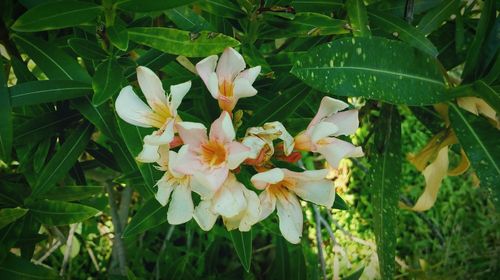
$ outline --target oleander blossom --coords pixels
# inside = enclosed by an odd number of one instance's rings
[[[235,133],[231,118],[228,112],[223,111],[218,119],[213,122],[210,129],[209,137],[207,137],[207,130],[203,124],[191,122],[182,122],[177,125],[178,132],[185,145],[182,147],[185,151],[179,158],[179,164],[175,169],[181,173],[192,175],[197,182],[205,188],[202,192],[202,196],[209,197],[215,193],[228,177],[229,171],[238,168],[241,163],[248,157],[249,148],[235,140]]]
[[[354,134],[358,128],[359,124],[358,115],[358,110],[349,110],[338,112],[345,109],[349,106],[345,102],[329,97],[324,97],[321,102],[318,112],[309,124],[306,130],[298,134],[295,138],[295,148],[299,150],[317,152],[323,155],[328,163],[336,169],[341,159],[349,157],[360,157],[364,155],[361,147],[357,147],[350,143],[336,138],[337,136]]]
[[[191,86],[191,81],[171,86],[169,95],[166,96],[161,81],[155,73],[147,67],[139,66],[137,69],[137,76],[140,87],[147,101],[147,105],[135,94],[131,86],[127,86],[121,90],[116,100],[115,105],[116,111],[119,117],[128,123],[136,126],[145,127],[153,127],[157,129],[150,135],[144,137],[143,149],[136,158],[140,162],[152,163],[160,160],[159,147],[163,146],[167,147],[174,140],[175,130],[175,124],[180,121],[177,113],[177,109]]]
[[[313,203],[331,208],[333,205],[335,197],[335,187],[332,181],[325,179],[329,171],[325,169],[300,172],[294,172],[287,169],[279,168],[274,168],[267,171],[252,176],[251,181],[257,189],[264,190],[259,194],[261,212],[260,216],[260,220],[267,218],[276,208],[279,221],[279,227],[283,237],[291,243],[298,244],[302,236],[303,220],[302,208],[297,196]]]
[[[219,60],[217,55],[210,56],[202,60],[195,65],[198,73],[213,97],[218,100],[219,106],[222,110],[231,112],[240,98],[250,97],[256,95],[257,91],[252,85],[255,80],[261,71],[261,67],[258,66],[244,70],[246,66],[244,59],[237,51],[230,47],[225,49]]]

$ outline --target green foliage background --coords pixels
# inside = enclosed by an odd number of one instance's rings
[[[0,42],[3,46],[0,71],[0,273],[2,279],[102,278],[131,279],[307,279],[341,277],[346,279],[407,278],[493,279],[500,271],[500,243],[499,220],[500,199],[499,136],[493,120],[471,114],[455,105],[457,97],[482,97],[497,113],[500,107],[498,1],[423,0],[419,1],[225,0],[129,0],[75,1],[1,0]],[[324,94],[349,101],[360,110],[361,128],[352,141],[362,146],[368,157],[348,162],[351,173],[332,210],[305,205],[306,221],[303,243],[291,246],[280,236],[275,216],[255,226],[250,233],[227,232],[220,223],[209,233],[201,231],[193,221],[177,227],[166,224],[166,209],[154,201],[155,183],[161,174],[150,164],[139,164],[133,159],[142,148],[142,138],[151,131],[131,126],[116,117],[112,102],[123,85],[136,85],[135,67],[142,64],[158,72],[165,87],[192,79],[193,85],[180,109],[182,119],[208,124],[220,114],[217,105],[190,67],[206,56],[220,53],[228,46],[240,50],[249,66],[262,65],[262,73],[255,85],[260,94],[240,101],[237,108],[242,114],[238,135],[243,137],[246,128],[277,120],[284,123],[293,136],[307,126]],[[450,148],[451,163],[457,163],[462,147],[471,162],[472,169],[458,177],[445,178],[436,205],[428,212],[418,213],[398,209],[398,201],[415,202],[424,186],[423,177],[405,158],[408,153],[415,153],[447,126],[456,133],[459,143]],[[431,105],[442,102],[449,106],[449,124],[438,115]],[[304,153],[304,163],[307,168],[321,167],[321,161]],[[252,170],[244,167],[238,176],[249,187]]]

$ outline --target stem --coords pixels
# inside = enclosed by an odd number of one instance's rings
[[[323,250],[322,246],[323,242],[321,234],[321,224],[320,220],[321,218],[318,207],[317,206],[313,204],[313,209],[315,213],[316,233],[317,244],[318,254],[318,258],[319,258],[322,271],[323,279],[327,280],[326,269],[325,259],[324,257]]]
[[[114,197],[114,191],[111,183],[106,183],[106,190],[108,194],[108,198],[111,211],[112,221],[114,229],[115,236],[113,242],[113,251],[116,251],[116,255],[114,255],[118,260],[119,266],[119,270],[121,275],[126,275],[127,271],[127,266],[125,250],[122,238],[122,226],[119,214],[118,215],[117,206]]]
[[[69,260],[72,248],[73,242],[73,238],[77,225],[78,224],[72,224],[69,231],[68,236],[66,243],[66,249],[64,253],[63,263],[62,264],[60,272],[60,276],[63,276],[66,270],[66,266]]]

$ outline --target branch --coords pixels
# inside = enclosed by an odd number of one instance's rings
[[[322,271],[323,279],[325,280],[327,279],[326,270],[325,258],[324,257],[323,250],[322,246],[323,242],[321,234],[321,224],[320,220],[321,218],[318,207],[314,204],[313,205],[313,209],[315,213],[316,233],[318,256],[319,257]]]
[[[122,238],[122,226],[119,214],[118,215],[117,206],[114,197],[114,191],[110,182],[106,184],[106,190],[108,194],[108,198],[111,211],[112,221],[114,229],[115,236],[113,242],[113,252],[117,251],[115,256],[118,258],[120,275],[126,275],[127,271],[127,264],[125,250]]]
[[[73,242],[73,238],[77,225],[76,223],[70,226],[70,231],[69,229],[68,237],[66,243],[66,249],[64,253],[63,263],[62,264],[60,272],[60,276],[63,276],[66,270],[66,267],[69,260],[72,249]]]

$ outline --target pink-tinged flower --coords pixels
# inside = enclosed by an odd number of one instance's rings
[[[221,186],[228,176],[230,170],[237,168],[248,156],[249,148],[236,141],[234,128],[228,112],[223,111],[218,119],[213,122],[210,129],[209,137],[207,137],[207,132],[205,126],[199,123],[187,122],[178,123],[177,127],[179,134],[185,145],[182,147],[187,151],[179,158],[180,164],[176,167],[178,172],[191,175],[203,186],[206,188],[205,193],[201,196],[210,197]]]
[[[159,160],[160,156],[158,150],[160,146],[167,145],[174,139],[174,124],[181,119],[177,116],[177,109],[191,86],[190,81],[170,87],[170,94],[166,96],[161,81],[151,69],[142,66],[137,67],[137,76],[139,84],[148,104],[147,106],[134,92],[131,86],[127,86],[121,90],[115,104],[116,111],[119,117],[130,124],[142,127],[153,127],[158,129],[151,134],[144,137],[144,142],[143,149],[136,159],[142,162],[155,162]]]
[[[237,181],[234,175],[231,172],[228,177],[221,187],[210,197],[202,197],[202,200],[195,209],[194,218],[202,229],[206,231],[210,230],[217,220],[218,216],[222,216],[224,222],[228,230],[232,230],[237,228],[241,231],[249,231],[252,225],[258,222],[260,217],[260,202],[257,196],[254,192],[247,189],[244,185]]]
[[[244,59],[239,53],[232,48],[226,48],[221,56],[219,61],[217,55],[210,56],[202,60],[196,64],[197,71],[213,97],[218,100],[221,109],[230,112],[233,110],[239,98],[250,97],[257,94],[257,90],[252,85],[262,68],[258,66],[244,70],[246,66]]]
[[[328,172],[326,169],[300,172],[295,172],[285,169],[279,168],[275,168],[255,175],[250,179],[257,189],[265,190],[259,195],[261,210],[260,220],[266,219],[276,208],[279,219],[279,227],[282,234],[288,241],[295,244],[300,242],[303,226],[303,216],[301,206],[297,196],[303,199],[329,208],[333,206],[335,195],[335,188],[333,183],[325,178]]]
[[[159,151],[162,153],[160,169],[161,169],[165,172],[163,176],[157,183],[158,190],[155,197],[162,206],[166,206],[169,201],[170,196],[171,197],[167,215],[167,219],[169,223],[175,225],[184,223],[188,221],[193,217],[194,209],[191,193],[191,177],[184,174],[174,171],[174,167],[178,165],[178,154],[172,151]]]
[[[319,109],[317,113],[308,126],[306,130],[298,134],[295,138],[295,148],[299,150],[317,152],[323,155],[327,161],[332,167],[337,168],[341,159],[348,157],[359,157],[364,155],[361,147],[357,147],[348,142],[335,138],[335,136],[354,134],[359,125],[358,116],[358,110],[350,110],[338,112],[349,107],[345,102],[328,97],[324,97],[321,102]]]

